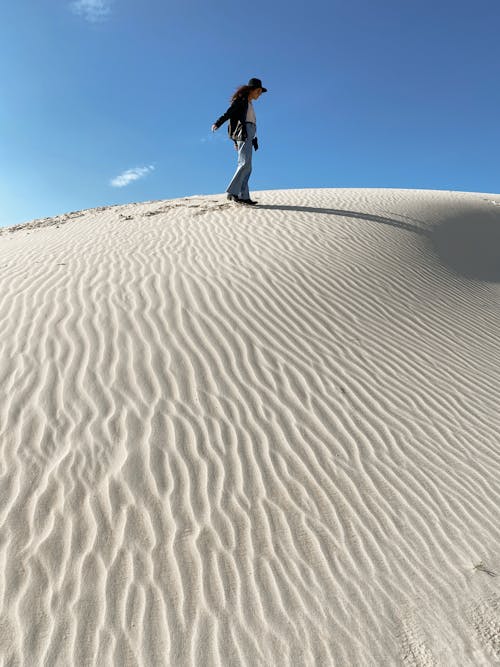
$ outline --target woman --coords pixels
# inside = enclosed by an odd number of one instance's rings
[[[250,205],[255,205],[257,202],[250,199],[248,183],[252,168],[252,146],[258,151],[258,143],[256,135],[256,118],[253,106],[253,101],[259,98],[262,93],[268,90],[262,86],[261,79],[251,78],[247,85],[240,86],[235,92],[231,99],[231,105],[228,109],[212,126],[212,131],[216,131],[225,121],[229,119],[228,131],[230,138],[235,142],[235,148],[238,152],[238,164],[237,169],[227,189],[227,198],[238,203]]]

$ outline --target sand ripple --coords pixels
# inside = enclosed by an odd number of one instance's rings
[[[317,189],[261,192],[257,209],[240,208],[214,196],[95,209],[6,229],[0,239],[0,385],[4,394],[0,406],[0,648],[5,666],[62,665],[249,665],[485,665],[500,660],[500,453],[498,449],[500,384],[500,278],[490,242],[500,228],[500,212],[489,195],[422,191]],[[471,230],[488,235],[488,266],[481,268],[481,238],[468,253],[462,239],[476,237]]]

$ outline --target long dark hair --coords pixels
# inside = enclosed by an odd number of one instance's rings
[[[230,100],[231,104],[232,103],[238,98],[243,97],[248,97],[249,92],[254,89],[252,88],[254,87],[247,85],[243,85],[239,87],[238,87],[232,96]]]

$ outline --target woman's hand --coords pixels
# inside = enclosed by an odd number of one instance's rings
[[[212,132],[215,132],[218,128],[214,123],[211,128]]]

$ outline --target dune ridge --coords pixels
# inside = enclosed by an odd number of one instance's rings
[[[452,665],[488,665],[500,662],[500,452],[499,448],[500,340],[500,195],[431,191],[326,188],[254,192],[262,206],[245,209],[214,195],[91,209],[4,229],[0,237],[0,385],[4,390],[0,407],[0,650],[5,665]]]

